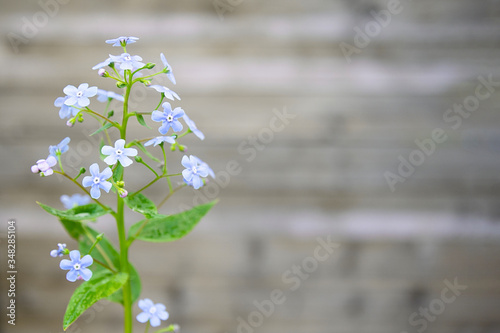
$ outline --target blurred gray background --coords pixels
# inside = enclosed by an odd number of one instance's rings
[[[239,170],[198,192],[186,188],[161,209],[165,215],[180,210],[184,206],[217,198],[221,200],[189,236],[177,242],[164,244],[134,243],[131,258],[143,278],[142,296],[164,303],[170,313],[169,323],[179,323],[183,332],[227,333],[231,332],[386,333],[394,332],[485,333],[500,332],[500,128],[500,0],[460,0],[417,1],[333,0],[80,1],[75,0],[1,1],[0,90],[2,119],[0,123],[2,257],[2,332],[62,333],[62,317],[75,284],[67,282],[57,262],[47,254],[61,241],[75,247],[56,220],[36,206],[35,200],[63,209],[58,197],[77,192],[77,188],[56,176],[41,178],[30,173],[30,165],[47,155],[47,147],[70,135],[72,155],[66,155],[69,173],[98,160],[97,142],[87,136],[98,127],[91,117],[72,128],[66,127],[53,103],[66,85],[85,82],[119,92],[110,79],[100,78],[90,67],[121,51],[103,42],[120,35],[141,37],[127,49],[148,62],[160,63],[159,53],[164,52],[177,78],[177,86],[169,85],[165,77],[154,82],[167,85],[183,98],[172,104],[183,108],[206,135],[204,142],[187,136],[188,152],[205,160],[219,174],[236,162]],[[5,267],[7,219],[17,220],[16,326],[6,325],[5,306],[8,302]],[[102,301],[76,322],[69,332],[120,332],[121,308]],[[151,111],[158,102],[156,91],[140,88],[132,98],[136,110]],[[150,173],[135,165],[130,168],[127,187],[135,189],[150,180]],[[156,135],[157,125],[146,117],[153,130],[148,130],[131,121],[130,138]],[[116,241],[113,220],[103,217],[95,227]],[[146,193],[158,203],[167,188],[165,184],[153,187]],[[172,170],[181,171],[179,152],[170,156]],[[275,289],[284,292],[280,302],[269,307]],[[328,252],[320,245],[330,241],[338,244]],[[127,225],[141,218],[131,212]],[[104,107],[94,99],[91,105],[97,109]],[[145,328],[137,322],[137,333]]]

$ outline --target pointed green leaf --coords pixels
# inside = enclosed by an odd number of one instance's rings
[[[94,220],[99,217],[111,212],[108,210],[106,210],[99,205],[94,203],[89,204],[75,207],[71,209],[65,211],[56,209],[38,202],[37,202],[44,210],[53,215],[66,220],[77,221],[83,221]]]
[[[107,122],[109,123],[107,123],[98,129],[94,132],[89,135],[90,136],[92,136],[101,132],[110,128],[114,126],[114,125],[115,124]]]
[[[131,226],[129,234],[132,239],[138,239],[151,242],[167,242],[176,240],[181,238],[188,234],[217,201],[216,200],[209,203],[197,206],[191,209],[178,214],[168,216],[162,215],[158,215],[150,219],[143,220]]]
[[[151,218],[157,214],[157,209],[155,204],[149,199],[141,193],[139,193],[132,196],[127,196],[124,200],[127,206],[134,211],[143,214],[147,218]]]
[[[141,125],[146,127],[150,129],[152,128],[150,127],[149,127],[145,121],[145,120],[142,114],[137,114],[136,112],[136,117],[138,121]]]
[[[121,163],[118,163],[118,164],[115,169],[113,173],[113,179],[115,182],[119,181],[122,177],[124,169]]]
[[[67,307],[63,322],[63,329],[65,330],[82,314],[95,303],[101,299],[109,296],[121,288],[126,282],[128,278],[128,274],[122,273],[113,274],[108,271],[103,271],[94,274],[90,280],[83,283],[78,287],[77,287],[72,296]]]
[[[80,240],[79,239],[85,232],[83,224],[79,222],[75,221],[68,220],[61,217],[60,221],[63,226],[71,237],[76,240]]]

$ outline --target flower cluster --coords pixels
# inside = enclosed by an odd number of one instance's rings
[[[137,239],[156,241],[167,241],[162,230],[165,217],[193,227],[215,202],[198,206],[196,214],[182,212],[179,219],[159,213],[159,208],[178,190],[188,186],[198,190],[205,185],[208,177],[216,178],[213,170],[202,159],[190,154],[181,154],[176,164],[172,165],[166,155],[184,151],[188,148],[181,143],[183,137],[192,134],[202,141],[206,136],[181,107],[170,104],[182,100],[178,94],[164,84],[169,81],[175,85],[176,81],[173,71],[164,54],[160,54],[160,71],[152,73],[157,64],[144,61],[142,57],[127,51],[127,46],[138,41],[137,37],[120,36],[106,41],[110,46],[123,48],[123,52],[112,54],[93,67],[100,77],[113,79],[121,92],[101,89],[88,83],[63,87],[64,96],[55,99],[54,104],[59,110],[58,115],[71,127],[87,118],[97,120],[98,126],[92,135],[100,134],[99,154],[101,161],[91,160],[88,170],[82,166],[77,174],[64,169],[64,161],[61,156],[69,151],[71,140],[68,136],[55,145],[50,145],[46,159],[38,159],[31,168],[31,172],[46,176],[57,174],[73,183],[83,192],[70,195],[62,195],[60,199],[65,209],[61,210],[40,204],[47,212],[58,217],[68,232],[79,244],[79,250],[70,250],[65,243],[58,243],[57,248],[50,251],[50,256],[55,258],[70,257],[61,259],[59,267],[66,271],[66,279],[71,282],[82,280],[88,283],[81,287],[103,288],[100,294],[127,307],[125,318],[131,328],[131,306],[137,300],[140,290],[140,281],[136,271],[128,260],[128,251],[131,243]],[[136,316],[137,321],[156,327],[169,318],[165,305],[146,298],[139,300],[138,305],[142,312]],[[90,227],[96,219],[109,213],[116,221],[119,246],[115,248],[111,241]],[[134,84],[143,85],[151,93],[156,92],[159,97],[156,108],[148,107],[141,110],[131,103],[131,91]],[[160,135],[133,139],[127,138],[127,126],[134,117],[140,125],[150,128],[146,121],[159,124],[156,129]],[[142,192],[161,180],[166,180],[169,189],[165,199],[158,204],[145,196]],[[142,168],[148,174],[140,179],[146,179],[146,186],[138,187],[134,182],[126,183],[125,172],[136,172]],[[130,210],[144,215],[145,220],[141,220],[127,231],[125,227],[125,210],[128,206]],[[103,104],[96,103],[102,110],[95,109],[90,100],[94,97]],[[115,108],[118,104],[123,109],[122,114],[115,117]],[[161,332],[176,331],[179,326],[171,325]],[[168,241],[185,236],[173,232]],[[152,82],[157,78],[164,78],[163,82]],[[116,205],[107,203],[114,198]],[[88,268],[96,262],[95,270]],[[173,182],[174,177],[179,177],[177,182]],[[114,191],[114,196],[106,195]]]

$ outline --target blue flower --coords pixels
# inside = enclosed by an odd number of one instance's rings
[[[79,110],[71,106],[69,106],[64,103],[69,97],[70,96],[65,96],[63,97],[58,97],[54,102],[54,106],[59,107],[61,108],[59,112],[59,117],[62,119],[68,118],[72,116],[74,117],[79,111]]]
[[[93,70],[98,69],[100,69],[106,66],[107,66],[112,63],[112,62],[111,58],[107,58],[106,60],[92,67]]]
[[[119,63],[119,66],[120,70],[135,70],[137,69],[145,66],[146,65],[140,61],[142,61],[142,57],[136,55],[132,56],[128,53],[124,53],[119,56],[115,56],[111,55],[110,56],[112,62]]]
[[[83,178],[82,183],[84,187],[91,187],[90,193],[92,198],[97,199],[99,198],[101,194],[100,189],[102,189],[108,193],[112,186],[112,185],[108,180],[112,175],[112,170],[108,167],[105,168],[101,174],[99,171],[99,167],[97,163],[95,163],[90,166],[90,170],[91,176],[87,176]]]
[[[50,252],[50,256],[55,258],[56,257],[60,257],[64,255],[67,250],[66,249],[66,244],[64,244],[58,243],[58,249],[53,250]]]
[[[174,97],[178,99],[176,100],[181,100],[181,99],[178,95],[178,94],[166,87],[159,85],[149,85],[148,87],[152,88],[161,93],[164,93],[167,98],[171,100],[174,100]]]
[[[127,156],[136,156],[138,153],[136,149],[132,148],[125,148],[125,140],[120,139],[115,142],[115,147],[113,147],[106,145],[102,147],[101,152],[104,155],[110,155],[103,160],[109,165],[113,165],[119,161],[124,168],[132,164],[132,160]]]
[[[147,141],[144,145],[144,146],[148,146],[152,145],[156,146],[163,142],[167,142],[174,145],[175,141],[174,137],[170,136],[159,136]]]
[[[207,177],[209,174],[208,165],[195,156],[191,155],[188,157],[186,154],[182,159],[181,163],[186,169],[183,170],[182,173],[184,180],[188,185],[193,186],[196,190],[203,186],[203,182],[202,177]]]
[[[151,117],[153,121],[158,122],[163,122],[159,129],[159,132],[164,135],[168,132],[169,128],[172,127],[173,131],[176,132],[181,131],[183,127],[178,119],[185,114],[183,110],[179,107],[177,107],[172,111],[170,103],[166,102],[162,104],[165,111],[161,112],[157,110],[153,111]]]
[[[31,167],[31,171],[34,173],[41,173],[42,176],[49,176],[53,174],[53,170],[51,168],[55,166],[57,163],[57,159],[53,156],[48,156],[47,159],[41,159],[36,162],[36,164]]]
[[[111,91],[107,91],[102,89],[98,89],[97,92],[97,96],[98,94],[97,100],[101,102],[106,102],[111,98],[115,99],[119,101],[124,102],[124,97],[121,95]]]
[[[57,153],[62,154],[69,150],[68,143],[70,142],[70,138],[68,137],[67,137],[64,139],[58,144],[54,146],[53,145],[49,146],[49,156],[52,156],[57,158]]]
[[[197,128],[195,123],[185,114],[183,117],[184,121],[185,121],[189,128],[199,139],[204,140],[205,137],[203,133]]]
[[[120,37],[112,39],[111,39],[104,41],[108,44],[112,44],[112,46],[119,46],[117,47],[123,46],[134,43],[140,38],[136,37],[130,37],[120,36]]]
[[[61,201],[67,210],[72,208],[90,203],[90,197],[87,195],[82,195],[77,193],[77,194],[72,195],[71,197],[67,195],[62,195],[60,198]]]
[[[167,71],[167,73],[166,74],[170,81],[175,85],[176,83],[176,81],[171,67],[167,61],[166,58],[162,52],[160,55],[160,56],[165,68]]]
[[[69,270],[66,276],[66,279],[71,282],[74,282],[81,277],[81,279],[87,281],[91,278],[92,274],[91,270],[86,267],[90,266],[93,262],[93,258],[89,255],[86,255],[82,258],[80,258],[80,252],[77,250],[72,250],[69,254],[71,260],[65,259],[61,260],[60,264],[60,268],[64,270]]]
[[[89,97],[94,97],[97,93],[97,87],[94,86],[89,88],[89,85],[86,83],[81,83],[77,89],[74,85],[69,85],[64,88],[63,91],[68,97],[64,102],[64,104],[70,106],[85,107],[89,105],[90,103]]]
[[[160,303],[154,304],[150,299],[146,298],[147,299],[139,300],[138,305],[143,312],[137,315],[136,319],[141,323],[145,323],[149,320],[152,327],[156,327],[160,325],[162,320],[166,320],[170,317],[166,309],[165,305]]]

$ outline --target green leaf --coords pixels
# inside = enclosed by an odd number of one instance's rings
[[[128,278],[128,274],[122,273],[113,274],[108,271],[103,271],[94,274],[90,280],[83,283],[78,287],[77,287],[72,296],[67,307],[63,322],[63,329],[65,330],[82,314],[95,303],[101,299],[109,296],[121,288],[126,282]]]
[[[86,232],[82,223],[61,218],[60,221],[70,236],[71,237],[76,240],[79,240],[81,236]]]
[[[152,201],[142,194],[140,193],[131,196],[127,196],[124,200],[127,206],[134,211],[143,214],[147,218],[151,218],[157,215],[157,207]]]
[[[94,203],[89,204],[75,207],[71,209],[65,211],[59,210],[43,204],[39,202],[37,202],[43,209],[49,213],[62,219],[73,221],[83,221],[94,220],[99,217],[111,212],[108,210],[106,210],[99,205]]]
[[[104,236],[100,242],[96,245],[91,254],[93,258],[100,261],[114,269],[119,270],[121,267],[119,254],[110,241]],[[82,255],[87,254],[99,233],[95,230],[85,226],[84,236],[79,241],[79,249]],[[130,271],[130,278],[132,293],[132,301],[135,302],[140,295],[141,289],[141,282],[137,271],[134,266],[129,263]],[[120,290],[108,297],[109,300],[123,304],[123,300],[122,291]],[[98,264],[94,265],[92,270],[95,272],[105,271],[110,272],[106,268]]]
[[[147,127],[147,128],[151,129],[151,127],[149,127],[145,121],[145,120],[142,114],[137,114],[136,112],[136,117],[140,125],[141,124],[143,126]]]
[[[188,234],[217,201],[217,199],[209,203],[197,206],[191,209],[178,214],[168,216],[162,215],[158,215],[150,219],[143,220],[131,226],[129,234],[133,238],[151,242],[167,242],[176,240],[181,238]]]
[[[134,142],[133,144],[135,145],[144,153],[151,159],[156,162],[161,163],[161,161],[152,155],[142,144],[138,142]]]
[[[94,132],[89,135],[90,136],[92,136],[101,132],[110,128],[114,126],[114,123],[109,123],[109,122],[107,123],[98,129]]]
[[[124,169],[121,163],[118,163],[118,164],[115,169],[113,173],[113,180],[116,182],[118,182],[122,177]]]

